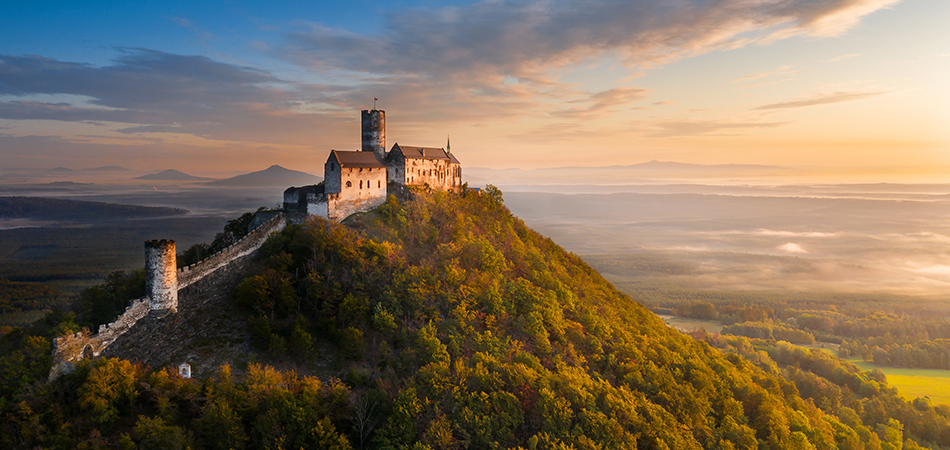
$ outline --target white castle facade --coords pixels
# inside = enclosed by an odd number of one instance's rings
[[[362,110],[361,122],[362,134],[362,146],[360,150],[352,151],[332,150],[324,166],[324,184],[300,187],[291,187],[284,191],[283,208],[287,213],[305,213],[339,221],[354,213],[371,209],[384,203],[388,195],[396,190],[411,186],[427,186],[431,189],[453,191],[461,189],[461,164],[451,152],[450,145],[444,148],[401,146],[397,143],[387,153],[385,138],[385,110]]]

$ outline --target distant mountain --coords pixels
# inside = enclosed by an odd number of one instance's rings
[[[57,168],[50,169],[49,172],[73,172],[73,169],[68,168],[64,167],[55,167]]]
[[[173,169],[169,169],[154,174],[150,174],[134,178],[139,180],[162,181],[198,181],[209,180],[209,178],[193,176]]]
[[[278,165],[273,165],[267,169],[207,183],[211,185],[237,187],[285,186],[283,187],[310,185],[322,182],[322,178],[308,173],[287,169]]]

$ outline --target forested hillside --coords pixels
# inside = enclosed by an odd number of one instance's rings
[[[479,194],[418,193],[412,201],[389,200],[374,212],[352,217],[343,225],[314,219],[272,237],[260,251],[267,264],[238,285],[234,298],[246,311],[249,329],[264,362],[313,361],[327,345],[339,353],[336,376],[319,379],[253,362],[242,366],[225,366],[207,380],[183,380],[161,368],[146,368],[110,358],[85,365],[54,383],[26,383],[2,399],[3,447],[148,448],[402,448],[655,449],[908,449],[948,437],[947,411],[914,407],[898,398],[883,382],[831,357],[789,347],[753,347],[749,340],[712,341],[726,352],[666,327],[657,316],[615,289],[583,261],[527,227],[505,208],[500,191],[490,186]],[[48,348],[25,332],[3,339],[6,346],[34,349],[22,359],[32,362]]]

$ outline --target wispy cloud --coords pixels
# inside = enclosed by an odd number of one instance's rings
[[[791,65],[787,65],[771,71],[762,72],[741,77],[737,78],[736,81],[745,81],[759,79],[779,74],[787,74],[793,71]]]
[[[854,53],[850,54],[847,54],[843,55],[833,58],[825,60],[823,61],[828,62],[835,62],[850,58],[857,56],[861,55],[860,54]]]
[[[744,0],[699,0],[672,4],[650,0],[538,1],[488,0],[469,5],[434,8],[415,8],[389,13],[383,32],[371,36],[313,23],[297,22],[297,30],[287,33],[284,41],[267,47],[271,53],[318,72],[344,77],[357,87],[342,96],[355,100],[368,84],[376,89],[394,85],[417,105],[437,110],[432,116],[445,117],[445,105],[461,105],[471,111],[490,110],[501,113],[512,110],[509,98],[529,107],[536,99],[566,95],[556,70],[597,60],[607,54],[619,56],[631,70],[647,68],[721,49],[731,49],[799,35],[825,36],[841,34],[867,15],[901,0],[784,0],[780,2],[751,2]],[[516,87],[504,82],[511,78],[522,80]]]
[[[890,92],[881,91],[838,91],[840,92],[822,93],[806,99],[788,101],[768,104],[753,108],[755,110],[769,110],[799,108],[813,106],[861,100],[881,96]]]
[[[181,17],[174,17],[169,17],[177,26],[189,29],[193,31],[201,44],[207,46],[209,41],[215,37],[213,33],[207,31],[199,28],[192,23],[189,19]]]
[[[662,138],[696,136],[734,135],[741,130],[781,127],[792,122],[743,122],[684,120],[661,120],[652,124],[652,130],[647,133],[647,137]]]
[[[789,243],[784,244],[777,247],[778,250],[788,253],[797,254],[805,254],[810,253],[798,244],[789,242]]]
[[[644,99],[651,90],[637,87],[618,87],[590,95],[587,98],[571,101],[571,103],[587,103],[590,105],[585,108],[577,107],[556,111],[552,115],[559,117],[585,117],[589,118],[604,115],[616,110],[621,107],[631,105]]]

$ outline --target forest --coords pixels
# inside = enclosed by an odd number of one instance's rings
[[[765,291],[754,294],[744,293],[733,296],[726,292],[719,292],[712,296],[688,294],[656,301],[651,307],[653,311],[706,320],[715,320],[725,324],[722,333],[761,339],[782,340],[799,344],[822,342],[837,345],[839,355],[844,358],[857,357],[881,366],[928,369],[950,369],[950,322],[946,318],[950,308],[941,301],[924,302],[920,300],[881,295],[864,297],[860,294],[838,295],[780,296]]]
[[[506,209],[501,191],[491,186],[478,193],[416,192],[411,200],[392,197],[381,207],[338,224],[314,218],[271,237],[260,250],[261,263],[237,285],[232,295],[244,314],[259,361],[222,366],[208,379],[181,379],[171,367],[148,367],[118,358],[89,361],[54,382],[44,381],[50,365],[51,338],[98,322],[120,298],[136,295],[137,274],[117,274],[69,311],[55,311],[31,327],[13,329],[0,339],[0,446],[7,448],[307,448],[454,449],[458,448],[593,449],[909,449],[950,447],[950,407],[902,400],[878,373],[867,372],[824,352],[775,341],[807,330],[789,320],[807,315],[787,308],[737,307],[693,303],[674,305],[688,314],[743,317],[753,337],[680,333],[666,326],[655,314],[614,287],[582,260],[531,229]],[[320,346],[333,346],[341,357],[336,375],[320,379],[310,374],[275,368],[288,359],[313,360]],[[828,323],[806,318],[815,339],[840,329],[856,334],[876,323],[840,318]]]

